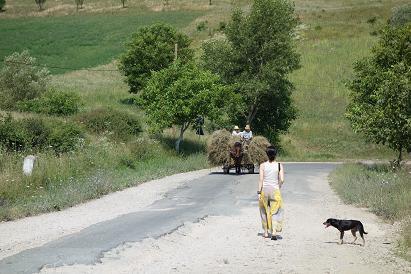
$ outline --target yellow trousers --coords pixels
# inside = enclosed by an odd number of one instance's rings
[[[283,202],[280,190],[276,189],[272,190],[263,190],[260,195],[259,206],[262,224],[263,229],[269,231],[274,234],[282,230],[283,220]]]

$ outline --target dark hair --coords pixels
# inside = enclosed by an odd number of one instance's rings
[[[269,161],[274,161],[276,157],[277,153],[277,151],[275,147],[273,146],[268,146],[266,150],[266,153],[269,159]]]
[[[241,142],[235,142],[234,145],[234,147],[240,147],[241,149],[242,145]]]

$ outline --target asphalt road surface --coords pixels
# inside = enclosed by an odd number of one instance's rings
[[[27,273],[37,273],[46,265],[45,272],[58,273],[63,270],[68,273],[87,273],[118,272],[110,268],[97,270],[92,267],[96,265],[104,265],[104,259],[105,254],[127,243],[141,243],[148,239],[152,241],[159,241],[179,230],[187,223],[199,224],[202,220],[219,217],[221,222],[236,218],[244,218],[243,227],[245,229],[248,218],[244,212],[253,209],[258,223],[256,194],[258,174],[250,175],[227,175],[217,172],[213,172],[207,175],[188,181],[178,187],[168,191],[163,198],[142,209],[105,221],[94,224],[78,232],[48,242],[41,246],[24,250],[14,255],[5,258],[0,261],[0,273],[4,274]],[[294,212],[287,212],[290,225],[295,222],[295,236],[304,239],[304,232],[308,238],[313,236],[309,229],[299,228],[298,219],[303,220],[308,217],[300,209],[312,207],[313,212],[322,212],[322,200],[334,199],[331,210],[340,210],[336,208],[341,204],[335,196],[329,197],[331,192],[325,178],[338,165],[330,163],[313,164],[289,163],[285,165],[286,177],[286,183],[282,191],[287,211],[294,208]],[[194,272],[199,273],[216,271],[215,266],[198,265],[191,268],[175,272]],[[333,268],[327,270],[326,262],[321,270],[314,268],[315,272],[339,272],[338,265],[338,258],[334,258],[337,265]],[[330,233],[326,235],[333,235],[332,241],[325,244],[325,248],[329,248],[331,242],[335,249],[338,236],[337,230]],[[218,249],[219,243],[216,239],[215,246],[202,243],[204,252],[211,248]],[[260,225],[256,223],[252,237],[258,240],[264,241],[257,234]],[[324,212],[314,218],[326,218],[336,216],[336,212],[329,212],[329,216]],[[287,272],[298,273],[305,268],[291,268]],[[220,225],[211,223],[205,226],[204,230],[211,229]],[[251,272],[251,268],[238,268],[237,271],[247,273]],[[362,255],[350,254],[349,258],[359,256],[359,264],[362,256],[371,255],[367,253]],[[156,268],[156,271],[171,272],[165,265],[163,268]],[[129,271],[135,273],[138,268],[127,268],[123,272]],[[211,252],[209,256],[201,259],[205,261],[212,261]],[[372,266],[358,269],[376,271]],[[70,266],[82,266],[81,271],[74,268],[70,270]],[[390,269],[399,269],[394,261]],[[282,240],[282,248],[286,248],[287,242]],[[378,223],[368,229],[378,229]],[[179,247],[178,243],[174,248],[177,255]],[[344,208],[341,214],[345,214],[349,208]],[[179,261],[178,255],[170,260]],[[237,248],[235,243],[231,243],[233,249]],[[371,217],[371,222],[379,222]],[[385,235],[376,233],[385,239]],[[143,271],[151,272],[147,267]],[[284,239],[288,235],[284,231]],[[383,252],[380,256],[387,256]],[[59,270],[59,266],[66,266]],[[322,228],[318,221],[318,227]],[[266,272],[261,269],[261,273]],[[357,263],[354,259],[353,264]]]

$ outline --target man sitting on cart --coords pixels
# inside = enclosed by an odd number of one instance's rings
[[[241,132],[241,136],[242,140],[246,147],[247,146],[248,146],[253,137],[252,131],[251,130],[250,125],[246,125],[244,130],[245,131]]]
[[[232,136],[241,136],[242,132],[240,132],[240,128],[238,126],[234,126],[234,129],[232,133]]]

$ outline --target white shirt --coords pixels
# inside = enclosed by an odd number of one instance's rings
[[[279,189],[279,163],[275,161],[270,163],[269,161],[262,163],[263,167],[264,174],[263,183],[263,188],[267,187],[277,189]]]
[[[248,131],[245,131],[241,132],[242,139],[243,138],[247,140],[250,140],[253,136],[252,131],[246,132]]]
[[[232,133],[232,136],[241,136],[242,133],[240,132],[238,132],[234,130]]]

